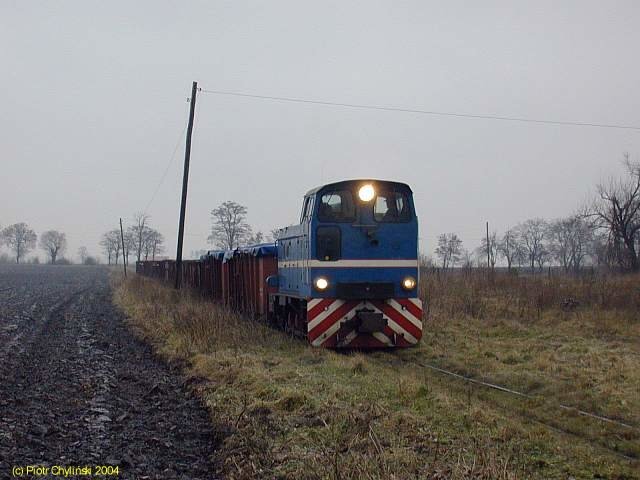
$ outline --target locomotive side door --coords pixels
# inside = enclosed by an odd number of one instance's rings
[[[307,288],[310,284],[309,271],[310,245],[311,225],[311,221],[313,209],[313,196],[309,196],[304,199],[303,210],[301,217],[302,235],[302,260],[301,265],[303,268],[303,276],[302,281]]]

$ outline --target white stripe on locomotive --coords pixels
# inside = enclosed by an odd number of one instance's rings
[[[337,309],[342,306],[346,302],[343,300],[334,300],[329,306],[325,307],[325,309],[310,321],[308,323],[308,327],[307,331],[309,332],[312,330],[326,318],[330,315]]]
[[[350,260],[322,261],[318,260],[286,260],[278,262],[278,268],[367,268],[418,268],[417,260],[364,259],[352,259]]]
[[[386,303],[397,311],[404,317],[420,330],[422,330],[422,323],[421,319],[416,318],[409,310],[399,303],[394,299],[389,299]]]

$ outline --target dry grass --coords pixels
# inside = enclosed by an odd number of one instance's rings
[[[633,423],[640,425],[640,373],[637,367],[640,359],[640,276],[564,277],[517,277],[502,274],[489,282],[482,271],[470,274],[446,277],[430,276],[423,280],[424,298],[429,306],[422,352],[432,358],[441,358],[469,373],[490,374],[495,380],[510,380],[526,392],[557,393],[559,400],[578,402],[577,406],[594,409],[614,417],[629,419]],[[552,390],[544,387],[550,382],[556,384]],[[575,398],[580,393],[585,393],[585,398]]]
[[[635,478],[634,465],[587,441],[555,431],[528,419],[519,409],[529,407],[503,404],[491,393],[468,390],[466,386],[417,367],[411,361],[418,358],[469,360],[474,365],[476,352],[497,348],[499,359],[506,347],[487,333],[479,341],[496,340],[482,348],[475,339],[488,320],[461,316],[449,324],[433,304],[427,327],[433,330],[420,348],[396,353],[346,354],[313,349],[263,325],[245,319],[185,293],[177,293],[148,280],[134,277],[126,282],[118,281],[114,297],[131,318],[131,326],[166,358],[186,362],[188,372],[222,434],[218,452],[220,472],[230,478],[331,478],[336,479],[377,478],[507,478],[593,478],[594,474],[614,478]],[[520,328],[495,324],[492,328],[503,329],[505,344],[508,335],[525,340]],[[509,360],[493,366],[508,365],[508,375],[524,374],[515,368],[522,364]],[[467,344],[479,345],[459,352],[447,350]],[[460,335],[460,341],[446,340],[449,335]],[[550,366],[556,361],[549,357],[546,361]],[[468,329],[470,319],[477,323]]]
[[[556,407],[563,404],[622,421],[638,427],[635,431],[615,428],[605,423],[579,417],[563,419],[562,427],[631,456],[640,457],[640,301],[640,276],[522,277],[504,274],[488,279],[485,271],[462,274],[425,276],[422,283],[424,298],[430,306],[425,327],[425,337],[420,348],[406,354],[410,357],[515,389],[540,398],[540,406],[529,410],[537,417],[549,422],[559,414],[567,415]]]
[[[550,276],[497,272],[489,276],[484,269],[443,273],[438,270],[428,270],[421,275],[421,296],[428,300],[427,317],[449,319],[453,317],[468,316],[481,319],[518,319],[527,321],[540,320],[544,312],[567,313],[589,309],[596,311],[615,311],[617,318],[625,323],[640,324],[640,275],[587,274],[577,277],[554,274]]]

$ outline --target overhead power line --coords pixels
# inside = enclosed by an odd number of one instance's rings
[[[554,125],[620,129],[640,131],[640,126],[602,123],[583,122],[528,118],[482,114],[473,114],[427,110],[399,107],[375,105],[345,103],[310,99],[261,95],[242,92],[237,92],[202,89],[202,93],[259,99],[286,102],[321,105],[347,108],[375,110],[410,113],[437,116],[504,121]]]
[[[155,189],[153,194],[145,207],[143,211],[146,215],[150,206],[154,200],[171,166],[173,165],[177,151],[182,142],[182,139],[187,128],[187,124],[186,121],[184,126],[173,150],[173,152],[159,181]]]

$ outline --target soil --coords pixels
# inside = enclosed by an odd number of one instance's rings
[[[3,265],[0,271],[0,478],[11,478],[13,467],[32,465],[74,467],[91,467],[94,476],[98,466],[118,466],[118,475],[103,478],[168,479],[210,479],[216,477],[213,458],[217,436],[208,413],[185,383],[178,366],[168,366],[154,356],[149,346],[137,340],[127,328],[124,315],[112,304],[108,269],[104,267]],[[47,475],[36,478],[61,478]]]

